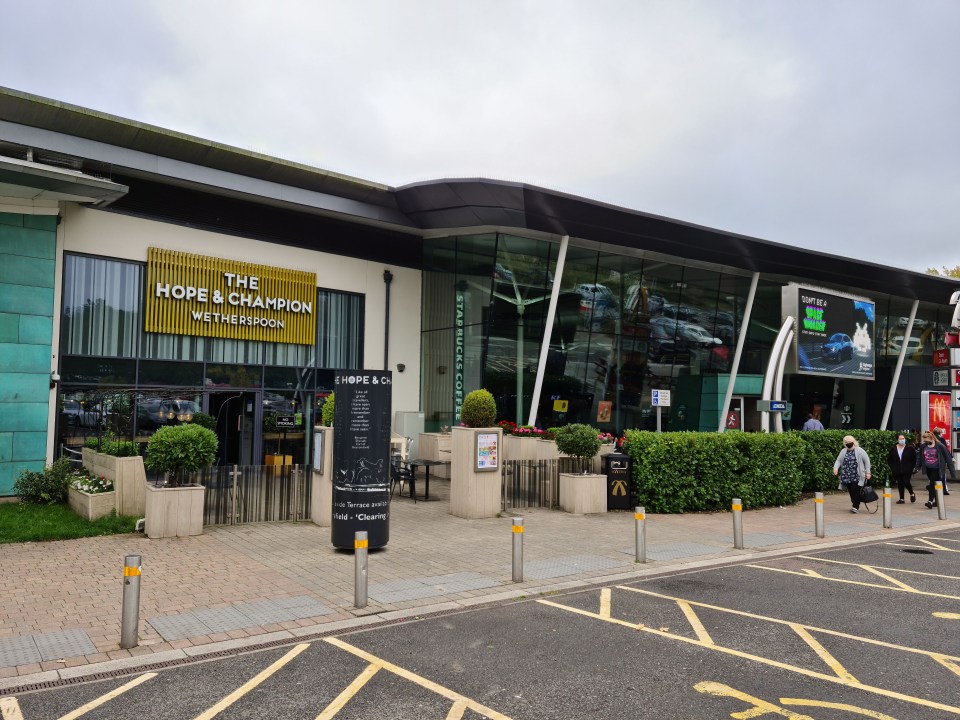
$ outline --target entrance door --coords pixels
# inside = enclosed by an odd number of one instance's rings
[[[260,398],[258,392],[213,392],[208,395],[208,411],[216,420],[216,431],[219,442],[217,454],[217,464],[222,466],[237,465],[255,465],[254,458],[259,456],[257,449],[261,441],[259,427]]]

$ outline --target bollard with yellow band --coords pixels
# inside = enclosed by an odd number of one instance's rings
[[[142,564],[140,555],[127,555],[125,559],[123,571],[123,588],[120,648],[125,649],[135,648],[138,644],[138,638],[141,570]]]
[[[742,522],[742,500],[739,498],[734,498],[732,502],[734,539],[734,545],[735,549],[744,549]]]
[[[891,490],[888,486],[884,488],[882,496],[883,500],[883,528],[893,528],[892,515],[892,494]]]
[[[512,578],[513,582],[523,582],[523,542],[524,522],[523,518],[514,518],[512,525],[513,538],[512,555]]]
[[[815,533],[816,537],[821,538],[825,537],[824,524],[824,496],[823,492],[816,492],[814,501],[815,515]]]
[[[640,563],[646,563],[646,544],[645,521],[645,507],[640,506],[635,508],[634,519],[635,517],[635,562]]]
[[[946,510],[944,502],[944,487],[942,482],[938,481],[935,485],[935,494],[938,512],[938,520],[946,520],[947,518]]]
[[[355,607],[359,609],[367,606],[368,557],[368,531],[355,531],[354,536],[355,578]]]

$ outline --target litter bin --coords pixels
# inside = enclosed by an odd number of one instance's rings
[[[607,509],[633,509],[631,494],[632,475],[631,470],[632,461],[629,455],[620,452],[608,453],[603,459],[605,464],[604,473],[607,478]]]

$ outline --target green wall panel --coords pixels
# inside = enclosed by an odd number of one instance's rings
[[[16,343],[19,339],[19,326],[20,316],[12,313],[0,313],[0,343]]]
[[[0,368],[9,373],[49,373],[51,359],[49,345],[28,345],[8,343],[0,343]]]
[[[56,234],[43,230],[24,228],[18,228],[0,224],[0,254],[6,254],[51,260],[55,259],[56,243]]]
[[[6,463],[12,461],[13,447],[13,433],[0,433],[0,463]]]
[[[22,403],[9,403],[5,405],[0,413],[0,432],[45,432],[47,428],[48,408],[48,403],[24,402]]]
[[[0,225],[6,225],[16,227],[23,227],[23,220],[24,216],[20,214],[13,214],[0,212]]]
[[[23,227],[48,231],[55,234],[58,219],[56,215],[24,215],[23,218]]]
[[[40,288],[18,285],[0,284],[0,312],[11,313],[19,313],[42,316],[53,316],[53,288]],[[0,261],[5,259],[0,253]]]
[[[21,255],[10,253],[6,253],[0,266],[0,283],[37,287],[53,287],[55,274],[55,261],[51,259],[44,259],[33,257],[25,257]]]
[[[51,348],[53,327],[52,318],[48,317],[27,315],[21,315],[19,325],[19,342],[23,344],[30,344],[43,345]]]
[[[13,434],[13,461],[34,461],[38,458],[46,458],[46,432],[17,432]]]
[[[13,484],[20,473],[25,470],[40,472],[45,468],[45,462],[41,460],[33,462],[20,462],[4,463],[0,464],[0,496],[4,495],[9,496],[13,494]]]
[[[49,370],[36,373],[20,373],[0,372],[0,403],[36,402],[40,401],[47,402],[49,398]]]

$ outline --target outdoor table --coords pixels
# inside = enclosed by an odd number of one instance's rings
[[[411,497],[415,497],[416,470],[418,466],[425,468],[425,492],[424,501],[429,500],[429,490],[430,468],[436,466],[445,465],[449,465],[450,461],[443,460],[421,459],[405,460],[404,463],[412,469],[412,477],[410,483],[410,489]]]

